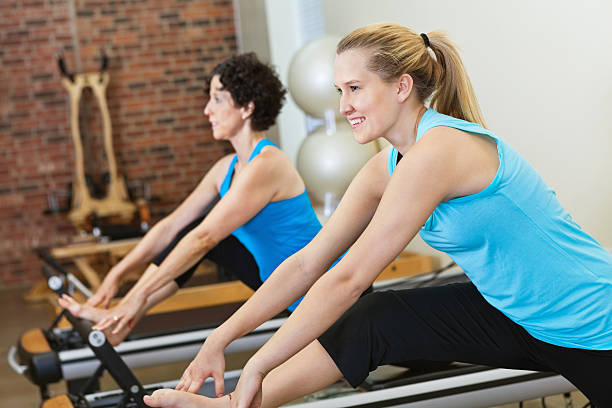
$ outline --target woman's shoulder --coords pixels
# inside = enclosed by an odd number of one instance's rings
[[[389,177],[389,171],[388,171],[390,156],[393,150],[393,146],[390,144],[384,147],[368,160],[364,166],[362,167],[362,171],[366,173],[371,177],[375,177],[377,180],[386,181]]]
[[[268,145],[263,147],[261,151],[251,162],[252,166],[255,171],[260,170],[271,171],[269,170],[283,171],[287,169],[291,169],[294,167],[289,157],[280,148],[275,145]]]
[[[222,180],[225,176],[229,169],[229,167],[235,155],[233,152],[232,154],[228,154],[223,156],[216,161],[208,172],[217,180]]]
[[[211,170],[215,170],[221,168],[227,170],[228,167],[235,156],[235,153],[231,153],[223,156],[216,161]]]
[[[389,144],[381,149],[381,150],[370,159],[370,161],[376,163],[377,167],[379,167],[379,163],[384,165],[386,166],[390,159],[390,157],[393,153],[398,151],[393,146]]]
[[[386,145],[386,146],[381,148],[380,151],[373,157],[382,156],[387,157],[390,153],[393,148],[394,147],[390,144]]]
[[[440,113],[432,109],[428,109],[424,115],[418,127],[417,134],[417,141],[420,141],[426,134],[429,138],[433,133],[442,139],[445,135],[452,138],[458,135],[479,134],[498,139],[493,133],[480,124]]]
[[[481,139],[491,139],[491,137],[488,133],[480,132],[475,132],[470,129],[464,129],[451,126],[441,125],[430,128],[423,133],[423,137],[419,138],[416,143],[419,147],[418,151],[435,150],[437,151],[447,149],[455,150],[461,148],[461,146],[470,145]]]

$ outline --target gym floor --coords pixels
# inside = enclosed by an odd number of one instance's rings
[[[28,329],[38,327],[47,327],[51,321],[51,310],[49,305],[40,303],[39,304],[24,302],[23,295],[28,292],[23,289],[0,290],[0,309],[2,313],[2,330],[0,330],[0,398],[3,406],[10,407],[31,408],[40,407],[40,398],[38,389],[27,380],[18,375],[9,367],[6,357],[11,346],[15,345],[21,333]],[[144,384],[175,379],[180,377],[187,363],[183,362],[146,368],[134,370],[136,377]],[[227,362],[228,370],[237,369],[245,363],[249,354],[232,356]],[[563,396],[549,396],[545,400],[546,408],[562,408],[566,407]],[[580,392],[573,392],[572,399],[574,408],[581,408],[588,402]],[[112,379],[106,375],[102,379],[101,388],[105,390],[117,388]],[[53,396],[65,392],[65,384],[59,383],[49,387]],[[532,400],[523,402],[522,408],[538,408],[543,406],[540,400]],[[519,403],[505,405],[497,408],[517,408]]]

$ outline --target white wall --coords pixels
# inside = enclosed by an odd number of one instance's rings
[[[406,1],[378,0],[374,3],[370,0],[323,0],[325,27],[330,34],[344,35],[357,27],[373,22],[392,21],[411,27],[419,33],[442,29],[458,44],[489,128],[516,148],[540,173],[552,189],[556,190],[560,201],[582,227],[610,250],[612,243],[612,2],[589,0],[579,2],[567,0],[518,0],[512,1],[490,0],[410,0]]]
[[[240,53],[247,52],[255,52],[260,60],[271,64],[270,47],[268,39],[265,0],[233,0],[236,22],[236,29],[238,37],[238,50]],[[279,136],[278,127],[275,125],[265,132],[267,138],[278,144],[279,142]]]
[[[302,28],[300,24],[300,0],[265,0],[267,21],[267,30],[269,41],[271,62],[275,65],[284,84],[288,85],[288,71],[293,54],[304,44]],[[287,99],[277,120],[280,145],[295,165],[299,147],[302,141],[307,134],[305,115],[294,102],[289,93]]]

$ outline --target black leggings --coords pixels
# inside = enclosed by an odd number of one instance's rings
[[[200,262],[205,259],[213,261],[227,273],[243,282],[253,290],[257,290],[262,284],[259,273],[259,268],[253,256],[247,248],[233,235],[230,235],[220,242],[199,261],[193,266],[175,279],[177,284],[182,287],[188,279],[192,276]],[[159,266],[183,237],[200,224],[218,200],[218,197],[202,214],[201,216],[182,229],[175,237],[172,242],[161,251],[154,259],[152,263]]]
[[[332,326],[318,339],[350,384],[355,387],[364,381],[370,371],[381,365],[415,360],[454,361],[506,368],[556,372],[564,376],[586,395],[596,407],[612,407],[612,393],[609,388],[612,375],[612,351],[597,351],[559,347],[537,340],[486,301],[472,283],[459,283],[442,286],[394,291],[375,292],[361,298]]]

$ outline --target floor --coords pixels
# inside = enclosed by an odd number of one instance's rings
[[[21,333],[28,329],[38,327],[47,327],[51,321],[51,310],[47,304],[28,303],[23,300],[24,290],[2,290],[0,294],[0,310],[2,310],[2,329],[0,331],[0,398],[3,406],[10,407],[31,408],[40,407],[40,398],[37,387],[31,384],[27,379],[16,374],[8,364],[6,357],[11,346],[16,344]],[[175,379],[179,378],[187,364],[183,362],[150,368],[145,368],[134,370],[136,377],[144,384]],[[524,401],[521,407],[528,408],[544,407],[551,408],[559,408],[566,407],[563,396],[553,396],[545,398],[545,406],[540,400]],[[248,359],[248,355],[239,355],[227,363],[229,370],[238,368]],[[575,391],[572,395],[573,408],[582,408],[587,402],[583,395]],[[104,376],[101,382],[102,389],[107,390],[117,388],[111,378]],[[53,395],[65,393],[65,384],[59,383],[51,385],[50,390]],[[513,408],[520,407],[519,403],[514,403],[497,408]]]

